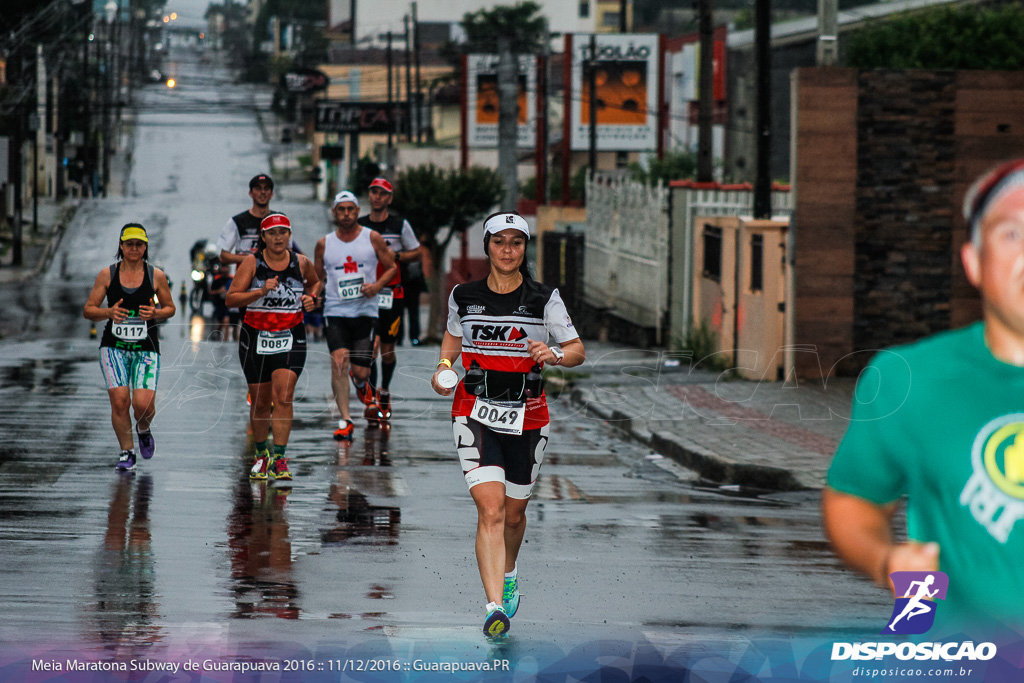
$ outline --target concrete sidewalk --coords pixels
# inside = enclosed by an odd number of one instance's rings
[[[22,263],[19,267],[12,264],[11,229],[7,227],[0,235],[0,284],[17,282],[37,276],[43,272],[56,249],[81,200],[77,199],[67,199],[60,203],[50,198],[39,198],[38,209],[36,218],[37,230],[32,230],[32,210],[23,213],[22,242]]]
[[[814,489],[822,487],[831,458],[847,427],[855,379],[830,379],[826,384],[810,382],[795,383],[737,380],[694,367],[689,356],[654,350],[642,350],[585,340],[588,358],[584,366],[565,370],[566,392],[584,412],[604,420],[631,436],[706,478],[725,484],[776,490]],[[560,383],[553,381],[555,392]]]

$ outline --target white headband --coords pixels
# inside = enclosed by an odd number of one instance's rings
[[[488,218],[484,224],[484,234],[495,234],[507,229],[516,229],[524,233],[528,239],[530,235],[529,223],[521,216],[513,213],[499,213]]]

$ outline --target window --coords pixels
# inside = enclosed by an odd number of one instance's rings
[[[609,28],[618,29],[620,21],[620,12],[616,11],[608,11],[610,12],[605,12],[602,18],[602,25]]]
[[[721,283],[722,264],[721,260],[722,256],[722,229],[715,226],[705,225],[703,233],[703,276],[716,282]]]
[[[590,18],[590,0],[580,0],[579,5],[579,18]]]
[[[750,290],[754,292],[758,292],[763,290],[763,262],[764,256],[763,235],[759,234],[751,235],[750,250]]]

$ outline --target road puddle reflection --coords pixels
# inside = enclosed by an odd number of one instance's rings
[[[156,623],[160,617],[155,587],[155,574],[149,511],[152,495],[152,480],[149,474],[119,474],[114,484],[103,544],[96,556],[95,570],[95,601],[86,607],[95,623],[94,634],[105,651],[117,654],[126,654],[156,644],[165,638],[162,629]]]
[[[392,498],[396,495],[389,450],[390,426],[385,425],[380,428],[363,430],[362,452],[350,442],[342,442],[338,445],[336,482],[332,482],[328,499],[338,510],[334,527],[321,531],[321,541],[325,544],[397,545],[401,516],[400,509],[395,506],[377,505],[370,502],[369,496]]]
[[[292,489],[288,487],[278,487],[273,482],[249,480],[247,469],[242,469],[234,487],[232,508],[227,527],[232,583],[231,588],[236,605],[231,618],[275,617],[285,619],[298,619],[300,615],[298,588],[293,576],[293,562],[287,512],[287,501]]]

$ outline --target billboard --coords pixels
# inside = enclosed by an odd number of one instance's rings
[[[406,116],[406,104],[402,102],[377,102],[316,100],[315,132],[344,133],[405,134],[408,130],[408,120]]]
[[[468,143],[470,147],[495,148],[498,143],[498,94],[497,85],[498,55],[467,55],[466,64],[466,91],[464,101],[467,109]],[[536,109],[536,89],[537,77],[535,57],[521,54],[518,59],[518,131],[517,146],[521,148],[534,148],[536,137],[536,122],[533,114]]]
[[[658,34],[603,34],[596,37],[596,52],[597,149],[604,151],[652,150],[657,149],[660,47]],[[573,150],[589,149],[590,107],[591,98],[586,66],[590,58],[590,35],[569,35],[571,100],[570,123],[570,143]]]

